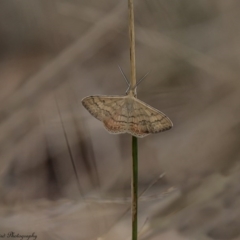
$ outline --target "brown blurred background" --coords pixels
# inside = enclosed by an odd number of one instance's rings
[[[60,0],[0,0],[0,160],[0,234],[6,234],[12,231],[23,235],[35,233],[38,239],[61,240],[89,239],[108,240],[129,239],[131,228],[130,200],[131,162],[131,135],[111,135],[106,132],[101,123],[92,117],[82,106],[81,99],[88,95],[102,94],[107,95],[124,95],[127,86],[118,69],[119,64],[129,77],[129,50],[127,1],[107,0],[96,1]],[[240,2],[231,0],[195,0],[191,1],[135,0],[136,54],[138,80],[149,70],[149,75],[138,88],[138,97],[168,115],[174,124],[174,129],[160,134],[151,135],[139,140],[139,190],[145,193],[140,197],[139,216],[140,240],[225,239],[240,240],[240,165],[239,161],[240,103],[240,27],[239,22]],[[73,161],[77,171],[77,178],[74,171]]]

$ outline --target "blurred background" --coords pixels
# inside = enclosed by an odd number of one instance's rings
[[[0,0],[0,7],[0,171],[0,234],[14,233],[28,236],[34,232],[39,240],[92,239],[97,240],[117,240],[130,239],[131,233],[130,191],[131,171],[131,136],[126,134],[112,135],[107,133],[101,123],[92,117],[82,106],[81,99],[89,95],[123,95],[127,87],[117,65],[122,67],[126,75],[130,75],[127,1],[107,0],[31,0]],[[195,0],[191,1],[135,0],[136,56],[138,80],[149,71],[148,77],[138,86],[138,98],[165,113],[174,122],[174,128],[161,134],[151,135],[139,140],[139,189],[140,195],[139,218],[140,240],[227,239],[240,240],[240,162],[239,140],[240,126],[239,98],[240,94],[240,31],[239,24],[240,2],[231,0]]]

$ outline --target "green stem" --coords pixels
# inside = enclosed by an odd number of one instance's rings
[[[138,141],[137,137],[133,136],[132,137],[132,240],[137,240],[138,236]]]

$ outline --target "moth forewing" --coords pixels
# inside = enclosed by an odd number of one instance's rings
[[[135,99],[137,103],[141,105],[142,106],[138,108],[140,108],[145,112],[148,117],[146,119],[148,122],[149,126],[152,126],[153,128],[151,133],[155,133],[171,129],[173,126],[173,124],[171,120],[162,112],[157,109],[156,109],[142,101],[138,99]]]

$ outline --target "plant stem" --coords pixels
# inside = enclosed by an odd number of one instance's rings
[[[137,240],[138,236],[138,183],[138,139],[134,136],[132,136],[132,185],[131,183],[132,191],[132,240]],[[135,50],[135,42],[134,21],[134,17],[133,0],[128,0],[129,18],[129,26],[130,48],[130,53],[131,75],[131,87],[135,86],[136,84],[136,71]],[[136,96],[137,96],[137,92],[135,87],[134,94]]]
[[[134,87],[132,86],[136,85],[136,69],[135,52],[135,39],[134,22],[134,13],[133,4],[133,0],[128,0],[129,16],[129,28],[130,46],[130,55],[131,73],[131,86]],[[135,88],[135,92],[136,94],[136,90]]]
[[[134,136],[132,136],[132,240],[137,240],[138,236],[138,194],[138,139]]]

